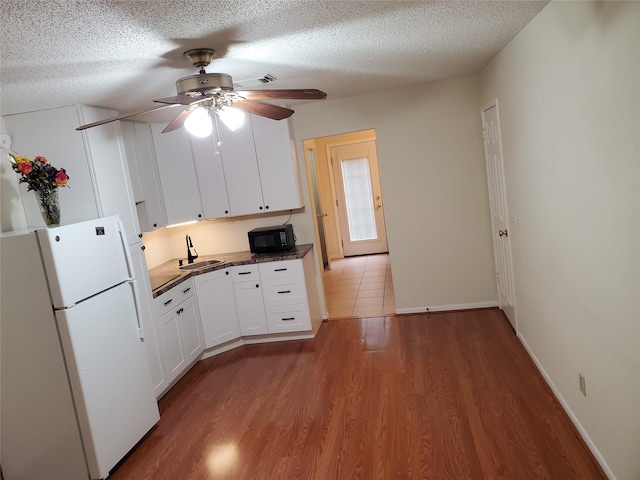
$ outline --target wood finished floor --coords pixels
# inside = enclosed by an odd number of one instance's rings
[[[160,401],[161,419],[151,432],[111,475],[110,480],[289,479],[321,480],[340,479],[431,479],[436,480],[489,479],[583,480],[606,479],[498,309],[483,310],[328,321],[322,325],[316,339],[246,346],[200,362]]]

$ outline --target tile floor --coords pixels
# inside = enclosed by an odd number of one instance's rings
[[[331,261],[331,270],[323,271],[323,279],[329,319],[349,317],[363,317],[395,314],[395,299],[388,254],[379,254],[376,255],[352,257]]]

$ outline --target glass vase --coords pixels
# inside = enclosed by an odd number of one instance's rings
[[[48,191],[37,191],[35,192],[43,219],[47,226],[56,225],[60,224],[60,211],[58,195],[58,189],[53,189]]]

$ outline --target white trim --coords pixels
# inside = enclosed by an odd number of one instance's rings
[[[243,338],[239,338],[225,343],[219,346],[212,347],[204,351],[201,356],[200,361],[211,357],[242,346],[246,343]]]
[[[396,309],[396,314],[409,314],[431,312],[435,312],[457,310],[462,310],[484,308],[490,308],[499,306],[497,301],[489,301],[487,302],[483,302],[459,304],[428,306]]]
[[[517,336],[542,376],[565,411],[592,453],[607,477],[611,480],[616,480],[615,476],[598,450],[596,446],[571,409],[537,358],[520,332]]]

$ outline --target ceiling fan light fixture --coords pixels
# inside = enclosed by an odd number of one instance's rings
[[[197,107],[192,111],[184,122],[184,126],[189,133],[195,136],[203,138],[212,134],[212,124],[208,109],[204,107]]]
[[[231,131],[235,131],[237,129],[244,123],[245,115],[241,110],[228,106],[224,105],[216,108],[216,112],[221,120]]]

